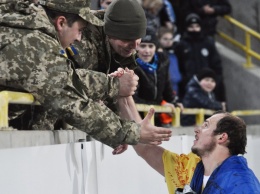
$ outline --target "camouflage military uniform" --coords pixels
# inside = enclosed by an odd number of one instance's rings
[[[71,52],[68,53],[70,58],[74,61],[78,68],[83,68],[97,71],[105,73],[110,73],[116,71],[120,67],[124,68],[127,67],[130,69],[134,69],[138,66],[135,61],[135,53],[131,56],[127,58],[121,56],[114,52],[110,45],[107,37],[104,32],[103,27],[99,27],[89,24],[89,25],[84,32],[83,37],[81,42],[77,42],[72,46],[78,51],[77,53]],[[102,10],[93,12],[97,17],[103,20],[104,18],[104,11]]]
[[[15,4],[10,3],[11,1],[0,0],[0,85],[10,87],[19,90],[24,90],[33,94],[36,100],[40,102],[46,114],[54,121],[61,116],[64,118],[67,123],[86,132],[94,138],[110,146],[115,147],[121,143],[135,144],[139,141],[140,135],[140,126],[133,122],[121,120],[120,118],[104,105],[98,102],[107,98],[115,98],[118,91],[119,80],[108,77],[104,74],[83,69],[75,70],[70,60],[61,54],[62,48],[59,42],[56,38],[56,32],[54,26],[50,23],[45,11],[40,7],[32,6],[24,2],[13,1]]]

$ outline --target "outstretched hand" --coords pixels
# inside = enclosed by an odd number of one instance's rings
[[[172,132],[171,130],[166,128],[153,126],[150,121],[153,116],[155,111],[153,110],[155,109],[151,108],[145,118],[140,122],[141,128],[141,134],[139,142],[141,143],[155,145],[159,145],[163,142],[161,141],[169,141],[169,140],[171,136]]]

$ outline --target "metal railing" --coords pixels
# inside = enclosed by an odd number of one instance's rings
[[[145,116],[148,112],[150,108],[154,108],[155,112],[158,113],[171,113],[172,117],[172,126],[175,127],[179,127],[181,126],[180,119],[182,114],[189,115],[195,115],[196,119],[196,123],[197,125],[201,125],[204,121],[205,116],[210,115],[211,115],[216,111],[206,109],[198,108],[183,108],[185,109],[181,112],[180,108],[178,107],[174,108],[176,109],[174,110],[169,107],[157,105],[156,105],[137,104],[136,103],[136,107],[139,112],[144,112],[144,114]],[[154,118],[152,118],[151,122],[154,124]]]
[[[172,117],[172,126],[175,127],[179,127],[181,126],[180,119],[182,114],[191,115],[195,115],[196,117],[196,125],[201,125],[204,121],[205,116],[209,116],[213,114],[215,111],[206,109],[197,108],[189,109],[191,108],[186,108],[181,112],[180,108],[176,106],[175,110],[174,110],[169,107],[157,105],[137,104],[136,103],[136,107],[139,112],[144,112],[145,116],[147,114],[150,109],[150,108],[154,108],[155,112],[158,113],[171,113]],[[9,124],[8,123],[8,108],[9,104],[20,104],[35,105],[39,105],[39,103],[35,101],[33,95],[28,93],[17,92],[5,91],[1,91],[0,94],[0,130],[9,130],[12,128],[8,128]],[[260,115],[260,110],[237,110],[230,113],[237,116],[247,116]],[[154,125],[154,118],[152,118],[151,121]]]
[[[170,107],[156,105],[136,104],[137,110],[140,112],[144,112],[146,116],[150,108],[154,108],[156,113],[171,113],[172,115],[172,120],[173,118],[172,125],[174,127],[179,127],[181,126],[180,122],[181,114],[184,115],[195,115],[196,119],[196,125],[202,125],[205,119],[205,116],[209,116],[213,114],[216,111],[212,110],[199,108],[183,108],[185,109],[181,112],[180,108],[179,107],[175,108],[174,112]],[[251,116],[260,115],[260,110],[235,110],[230,113],[236,116]],[[154,125],[154,118],[152,118],[152,122]]]
[[[252,36],[260,40],[260,34],[252,29],[248,27],[240,22],[236,20],[230,16],[227,15],[223,17],[229,22],[239,28],[245,32],[245,45],[239,42],[230,36],[220,31],[218,31],[219,36],[223,38],[231,43],[245,52],[246,62],[244,65],[244,67],[249,68],[253,67],[252,61],[252,57],[254,57],[259,60],[260,60],[260,54],[259,54],[251,49],[251,38]]]
[[[9,126],[8,122],[8,108],[9,104],[33,104],[34,102],[34,98],[32,94],[19,92],[3,91],[1,91],[0,94],[0,129],[5,130],[11,129],[7,127]]]

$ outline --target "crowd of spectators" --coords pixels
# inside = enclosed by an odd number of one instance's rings
[[[204,90],[201,90],[213,104],[217,102],[224,104],[226,100],[224,83],[222,69],[222,61],[216,46],[214,37],[216,33],[216,29],[218,16],[222,16],[231,12],[231,4],[227,1],[208,0],[202,1],[193,1],[189,0],[181,1],[159,0],[153,1],[145,0],[141,0],[140,3],[145,11],[147,22],[147,29],[155,33],[159,41],[156,52],[164,54],[169,59],[165,62],[168,63],[168,74],[170,75],[165,78],[170,80],[172,93],[175,99],[172,103],[174,108],[177,106],[176,102],[182,105],[185,95],[187,96],[189,89],[187,84],[193,80],[195,76],[201,73],[202,69],[207,68],[213,71],[216,75],[214,79],[216,85],[212,91],[208,92]],[[210,106],[210,103],[206,103],[202,104],[194,102],[192,106],[188,103],[184,102],[184,108],[201,108],[217,110],[225,110],[227,106]],[[144,98],[142,101],[138,99],[137,103],[156,104]],[[171,119],[166,121],[162,119],[160,124],[166,124],[172,121]],[[144,88],[149,86],[143,86],[144,82],[139,82],[139,88]],[[161,104],[165,104],[168,100],[162,98]],[[155,58],[149,62],[150,65],[155,63]],[[144,80],[143,75],[139,75],[140,80]],[[192,125],[196,124],[193,122],[186,122],[191,124]],[[199,87],[201,87],[198,80],[196,80]],[[155,84],[153,89],[159,87]],[[216,97],[211,98],[212,94]],[[150,85],[155,82],[149,82]]]

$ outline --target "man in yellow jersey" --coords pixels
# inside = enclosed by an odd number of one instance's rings
[[[246,160],[243,156],[237,156],[240,154],[246,154],[245,148],[247,143],[246,130],[246,125],[243,120],[226,112],[220,111],[215,113],[203,123],[203,125],[194,129],[195,135],[194,143],[191,149],[192,153],[179,155],[164,149],[163,147],[139,144],[134,147],[135,151],[152,167],[162,175],[165,176],[168,188],[169,194],[178,193],[216,194],[225,193],[260,193],[260,183],[250,168],[249,170]],[[190,191],[182,191],[184,185],[186,190],[190,187]]]

